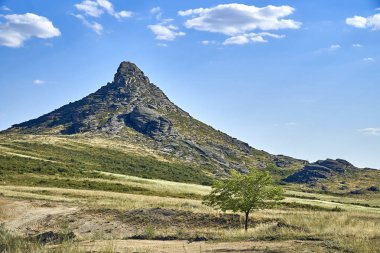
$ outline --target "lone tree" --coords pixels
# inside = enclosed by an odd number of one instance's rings
[[[284,198],[283,195],[283,189],[274,185],[271,175],[269,173],[255,169],[252,169],[249,173],[245,175],[237,173],[238,172],[232,170],[231,177],[220,181],[217,181],[213,184],[211,193],[204,197],[203,203],[207,205],[223,211],[230,210],[234,212],[243,212],[245,215],[245,230],[247,231],[248,227],[249,215],[254,209],[268,208],[272,207],[275,202]]]

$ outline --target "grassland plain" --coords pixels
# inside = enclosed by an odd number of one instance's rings
[[[202,204],[200,198],[209,192],[210,187],[199,185],[148,179],[109,173],[100,173],[100,178],[76,178],[76,182],[89,181],[125,185],[128,189],[139,188],[136,192],[127,190],[120,192],[109,190],[93,190],[52,187],[0,185],[1,202],[0,217],[4,224],[1,246],[4,252],[23,252],[27,249],[32,252],[207,252],[227,250],[234,252],[310,252],[379,252],[380,224],[380,208],[359,205],[363,201],[353,197],[345,199],[323,194],[299,192],[290,190],[286,193],[288,197],[273,210],[261,210],[253,214],[252,227],[246,234],[242,229],[242,221],[238,215],[220,213]],[[57,243],[41,244],[30,238],[45,231],[52,231],[63,234],[73,232],[77,238]],[[206,242],[187,242],[200,239],[209,240]],[[372,198],[372,205],[377,205],[378,198]],[[44,175],[43,180],[50,181],[49,176]],[[171,196],[165,196],[170,189]],[[26,222],[14,222],[19,219]]]
[[[278,204],[273,210],[261,210],[253,214],[249,232],[243,233],[240,215],[218,212],[202,204],[202,197],[209,193],[213,177],[211,168],[196,165],[190,162],[181,161],[172,156],[157,152],[146,146],[113,139],[105,139],[100,136],[0,135],[0,233],[0,252],[366,252],[380,252],[380,192],[365,190],[370,186],[379,186],[378,174],[369,170],[357,181],[357,175],[345,178],[335,178],[321,183],[330,190],[320,191],[321,187],[313,188],[306,185],[286,184],[286,199]],[[47,243],[38,239],[45,232],[50,232],[51,241]],[[277,179],[289,172],[279,172],[277,168],[272,168]],[[359,189],[361,194],[349,194]],[[346,190],[339,190],[344,185]]]

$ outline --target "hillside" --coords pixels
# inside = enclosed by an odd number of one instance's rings
[[[278,169],[278,174],[284,176],[298,168],[306,162],[288,157],[271,155],[263,151],[256,150],[245,143],[229,136],[193,118],[186,112],[172,103],[160,89],[149,81],[148,77],[134,64],[129,62],[121,62],[113,81],[102,87],[97,91],[82,99],[64,106],[52,112],[35,119],[13,126],[2,134],[20,134],[76,137],[81,138],[85,136],[95,136],[105,139],[117,139],[134,146],[146,148],[157,155],[169,157],[186,163],[196,164],[206,169],[214,175],[226,175],[231,168],[244,173],[250,167],[265,168],[269,166]]]
[[[195,119],[188,113],[171,102],[167,96],[132,62],[122,62],[119,66],[113,80],[95,92],[78,101],[71,103],[38,118],[13,126],[0,134],[0,170],[3,180],[10,182],[21,182],[39,185],[53,184],[54,180],[34,182],[27,180],[29,174],[76,176],[94,177],[94,171],[104,171],[136,176],[202,184],[210,184],[215,177],[227,176],[230,170],[236,170],[242,173],[253,167],[270,171],[278,182],[295,183],[292,187],[298,187],[304,185],[313,190],[325,189],[327,184],[338,180],[348,182],[342,187],[330,187],[333,192],[344,193],[374,186],[379,187],[380,176],[378,171],[359,169],[342,160],[336,160],[343,163],[346,169],[327,168],[322,161],[312,165],[305,161],[281,155],[274,155],[253,148],[247,144]],[[63,182],[55,182],[56,186]]]

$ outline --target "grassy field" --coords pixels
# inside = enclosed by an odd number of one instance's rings
[[[0,186],[1,198],[10,201],[25,201],[36,208],[56,207],[62,211],[62,207],[76,209],[74,213],[59,216],[50,226],[45,224],[44,218],[37,222],[38,232],[54,229],[60,232],[71,231],[79,235],[83,232],[84,220],[96,219],[98,223],[91,225],[90,230],[98,231],[85,236],[79,236],[75,240],[43,245],[26,239],[22,229],[18,228],[20,233],[16,235],[2,230],[3,247],[13,241],[20,240],[10,252],[22,252],[27,247],[31,247],[36,252],[84,252],[89,249],[94,249],[94,252],[132,252],[136,249],[144,250],[138,252],[156,252],[152,249],[144,247],[144,240],[153,240],[156,249],[162,247],[163,252],[172,252],[185,240],[196,238],[207,238],[207,242],[198,243],[205,250],[224,245],[224,249],[238,250],[242,246],[241,251],[247,251],[249,247],[260,242],[263,251],[258,250],[255,252],[271,252],[269,246],[279,252],[301,252],[301,248],[297,248],[299,244],[310,252],[379,252],[380,246],[380,208],[361,205],[363,200],[355,198],[342,198],[321,194],[299,192],[288,190],[286,194],[288,197],[273,210],[260,210],[252,215],[251,228],[246,234],[242,229],[242,221],[240,217],[229,213],[223,214],[203,205],[200,198],[210,191],[210,187],[199,185],[147,179],[117,174],[99,173],[106,178],[71,179],[77,182],[87,181],[112,185],[116,183],[124,191],[77,189],[54,187],[4,185]],[[0,211],[0,218],[7,221],[7,208],[11,208],[11,213],[15,213],[17,209],[1,204]],[[288,251],[282,246],[289,244],[292,251]],[[371,204],[377,205],[378,198],[373,198]],[[143,240],[125,240],[128,238],[138,238]],[[49,176],[44,176],[43,180],[50,181]],[[103,231],[106,227],[113,232]],[[129,248],[129,241],[135,246]],[[166,251],[165,247],[175,247]],[[68,178],[60,178],[62,182]]]
[[[0,252],[174,252],[332,252],[365,253],[380,252],[380,193],[365,190],[362,194],[348,194],[349,189],[365,188],[371,185],[380,185],[374,174],[370,170],[361,180],[359,185],[348,179],[338,179],[324,183],[332,190],[323,192],[303,185],[284,185],[287,197],[272,210],[260,210],[252,214],[250,228],[246,234],[243,229],[243,221],[239,214],[218,212],[202,204],[202,197],[210,192],[213,178],[210,168],[197,166],[157,153],[146,147],[118,140],[105,140],[100,138],[45,136],[21,136],[1,135],[0,143]],[[51,232],[56,240],[43,242],[36,238],[44,232]],[[349,187],[341,192],[342,185]]]

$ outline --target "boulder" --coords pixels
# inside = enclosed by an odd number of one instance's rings
[[[172,131],[172,122],[168,119],[161,115],[155,110],[145,107],[139,106],[134,108],[132,112],[126,116],[125,121],[126,125],[132,127],[137,131],[144,134],[156,139],[163,136],[169,136]]]

